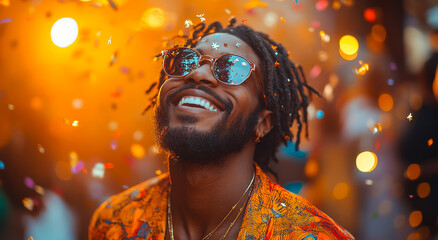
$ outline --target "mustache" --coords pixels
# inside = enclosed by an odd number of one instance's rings
[[[192,83],[187,85],[186,85],[177,90],[173,93],[169,95],[166,99],[166,106],[168,106],[171,100],[172,99],[178,94],[183,91],[189,89],[197,89],[203,91],[208,94],[210,95],[225,106],[225,111],[227,112],[231,112],[233,108],[233,103],[221,97],[217,94],[211,89],[203,85],[196,87],[196,85]]]

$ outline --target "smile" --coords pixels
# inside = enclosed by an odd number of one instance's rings
[[[192,107],[203,108],[210,111],[215,112],[217,112],[218,111],[216,107],[210,102],[206,99],[201,97],[187,96],[182,98],[181,99],[178,104],[179,107],[182,106]]]

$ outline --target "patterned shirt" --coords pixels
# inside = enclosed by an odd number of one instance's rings
[[[301,197],[286,190],[279,185],[271,181],[267,175],[256,164],[256,175],[254,181],[254,189],[247,206],[237,239],[288,240],[306,240],[355,239],[349,232],[334,222],[331,218]],[[115,240],[128,239],[137,240],[141,239],[154,240],[164,240],[166,232],[167,210],[167,198],[170,185],[168,172],[124,191],[106,200],[94,213],[89,226],[89,240]]]

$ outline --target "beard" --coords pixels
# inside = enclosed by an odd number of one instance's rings
[[[170,100],[174,96],[181,91],[191,88],[196,88],[194,84],[189,84],[167,97],[165,104],[158,104],[155,110],[155,132],[156,140],[160,147],[169,153],[171,158],[179,161],[204,165],[215,164],[219,164],[224,156],[240,151],[244,146],[254,135],[254,131],[261,108],[257,107],[248,117],[240,116],[227,127],[228,119],[233,108],[232,103],[221,98],[208,88],[203,86],[197,88],[206,92],[214,97],[225,106],[225,110],[221,119],[212,127],[210,131],[198,131],[189,125],[198,122],[197,116],[181,115],[176,116],[179,120],[187,125],[180,127],[169,127],[169,116],[168,112]]]

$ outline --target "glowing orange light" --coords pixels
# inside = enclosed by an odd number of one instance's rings
[[[411,226],[412,227],[416,227],[420,225],[422,221],[422,212],[420,211],[413,211],[409,216],[409,223]]]
[[[358,75],[364,76],[367,72],[369,69],[369,64],[367,63],[363,63],[359,69],[354,69],[355,73]]]
[[[74,127],[78,127],[79,125],[79,124],[78,120],[74,120],[72,123],[73,128]]]
[[[392,96],[386,93],[379,95],[378,103],[380,108],[384,111],[389,111],[393,109],[394,103]]]
[[[421,183],[420,183],[417,188],[417,193],[420,198],[425,198],[430,194],[431,188],[429,183],[425,182]]]
[[[339,182],[341,183],[337,183],[333,189],[333,195],[335,199],[340,200],[344,199],[348,196],[349,192],[349,188],[348,184],[344,182]]]
[[[315,177],[318,173],[319,167],[318,163],[315,159],[311,159],[306,163],[305,168],[305,175],[310,178],[311,178]]]
[[[438,100],[438,66],[437,66],[434,80],[432,86],[433,93],[435,97],[436,100]]]
[[[133,156],[133,157],[138,159],[142,158],[145,154],[145,150],[143,146],[137,143],[131,145],[131,153]]]
[[[265,8],[268,7],[268,4],[264,2],[262,2],[259,0],[250,0],[250,2],[247,2],[244,6],[245,10],[250,10],[257,7],[261,7]]]
[[[371,34],[374,40],[380,43],[384,42],[386,38],[387,33],[385,28],[382,26],[384,25],[376,24],[372,26]]]
[[[161,8],[153,7],[155,8],[150,8],[145,11],[142,16],[141,19],[142,26],[146,28],[159,28],[163,26],[166,20],[166,17],[163,10]]]
[[[356,159],[356,165],[359,171],[360,170],[362,172],[370,172],[374,170],[377,165],[377,157],[375,154],[375,153],[368,151],[364,151],[359,154]]]
[[[419,165],[415,163],[409,165],[406,172],[406,177],[407,175],[408,179],[413,180],[417,179],[420,175],[421,174],[421,170]]]
[[[162,173],[163,172],[159,169],[158,168],[155,172],[156,175],[161,175]]]
[[[364,17],[366,21],[370,22],[374,22],[376,19],[376,13],[374,9],[368,8],[364,11]]]
[[[114,164],[112,163],[105,163],[104,166],[106,169],[110,168],[114,168]]]
[[[340,48],[343,53],[347,55],[352,55],[356,54],[359,48],[359,44],[357,40],[354,36],[348,35],[344,35],[340,40],[339,42]]]
[[[433,144],[433,140],[431,137],[428,141],[428,146],[431,146]]]

